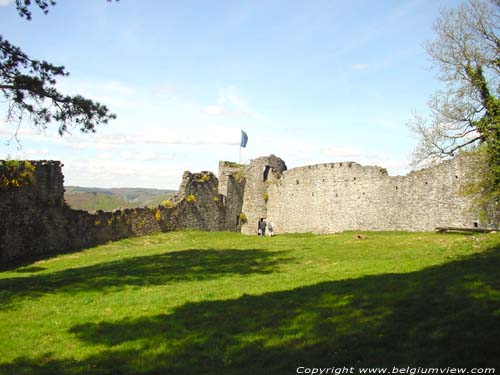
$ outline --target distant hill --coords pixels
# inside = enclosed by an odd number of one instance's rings
[[[83,210],[91,212],[99,210],[110,211],[117,209],[131,208],[148,206],[149,207],[154,207],[158,205],[166,199],[170,199],[176,192],[175,190],[145,189],[147,188],[93,188],[73,186],[65,186],[65,199],[70,208]]]

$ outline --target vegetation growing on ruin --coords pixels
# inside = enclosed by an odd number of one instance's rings
[[[157,222],[161,221],[162,219],[161,211],[157,209],[155,212],[155,213],[154,217]]]
[[[161,374],[294,374],[298,366],[347,366],[498,367],[500,292],[497,273],[500,266],[500,234],[476,235],[439,235],[431,233],[363,233],[362,240],[354,233],[319,236],[307,234],[266,238],[228,233],[172,232],[163,234],[128,239],[72,254],[62,255],[0,272],[0,374]]]
[[[167,199],[167,200],[162,201],[161,204],[163,206],[167,208],[171,208],[175,205],[171,201]]]
[[[245,166],[245,165],[240,163],[229,161],[225,161],[224,164],[225,167],[238,168],[244,168]]]
[[[197,202],[196,201],[196,196],[192,194],[185,196],[185,201],[189,203]]]
[[[198,177],[197,181],[200,183],[204,183],[210,180],[210,175],[207,173],[203,173],[199,179]]]
[[[35,181],[35,166],[29,161],[7,160],[0,163],[0,190],[4,190],[10,188],[17,188],[27,186],[33,184]]]
[[[245,171],[243,167],[242,167],[239,169],[233,174],[234,178],[237,183],[241,183],[245,181],[246,176],[245,175]]]

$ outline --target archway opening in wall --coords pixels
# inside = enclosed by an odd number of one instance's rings
[[[271,168],[270,166],[265,166],[263,173],[263,182],[267,181],[268,179]]]

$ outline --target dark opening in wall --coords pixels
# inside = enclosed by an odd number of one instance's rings
[[[263,173],[263,182],[267,181],[269,176],[269,171],[270,173],[271,167],[269,166],[265,166]]]
[[[297,178],[296,182],[297,186],[299,184],[299,180]]]
[[[356,181],[356,177],[354,177],[353,180]]]
[[[474,228],[478,228],[478,222],[473,222],[473,226]]]

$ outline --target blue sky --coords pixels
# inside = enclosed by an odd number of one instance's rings
[[[217,170],[218,160],[238,160],[240,128],[249,135],[248,145],[242,152],[243,161],[272,153],[284,159],[289,168],[302,165],[349,160],[388,168],[390,175],[408,172],[409,157],[416,143],[405,124],[414,111],[425,114],[428,97],[441,85],[421,45],[433,36],[432,26],[441,8],[455,7],[459,1],[443,0],[378,1],[267,0],[211,1],[122,0],[116,4],[101,0],[62,0],[45,16],[33,7],[33,21],[19,18],[12,0],[0,0],[0,34],[32,56],[65,66],[72,75],[57,82],[62,91],[83,94],[107,105],[119,118],[99,128],[96,135],[81,135],[77,129],[60,138],[55,125],[40,133],[26,122],[20,133],[22,149],[14,142],[6,144],[16,128],[0,116],[0,158],[55,159],[64,162],[65,184],[104,187],[127,187],[178,188],[183,171]]]

